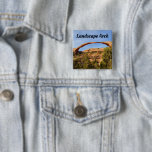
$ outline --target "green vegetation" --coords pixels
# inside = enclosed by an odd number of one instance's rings
[[[81,55],[79,54],[80,55],[76,55],[78,56],[74,58],[74,64],[73,62],[74,69],[88,69],[93,68],[92,64],[89,59],[88,54],[89,53],[85,53]]]
[[[104,51],[103,53],[95,52],[78,52],[77,54],[73,54],[73,65],[74,69],[111,69],[112,67],[112,48],[108,47],[106,47],[105,49],[104,47]]]
[[[108,47],[107,46],[104,50],[101,63],[100,64],[100,68],[103,69],[112,69],[112,48]]]

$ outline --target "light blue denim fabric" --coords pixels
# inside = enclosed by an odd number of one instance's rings
[[[152,0],[58,0],[0,0],[0,31],[1,35],[0,40],[0,92],[6,89],[11,90],[14,94],[14,99],[11,101],[4,101],[0,98],[0,152],[152,152],[152,78],[151,80],[152,71]],[[72,34],[74,30],[112,30],[113,34],[113,69],[79,70],[73,69]],[[82,118],[75,117],[74,110],[77,104],[77,97],[76,93],[79,93],[81,100],[87,109],[87,115]],[[18,42],[14,38],[17,32],[24,32],[29,36],[24,42]]]

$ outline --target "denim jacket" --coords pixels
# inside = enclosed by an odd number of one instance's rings
[[[152,79],[151,81],[152,70],[152,0],[58,0],[0,0],[0,31],[1,35],[0,40],[0,152],[152,152]],[[113,35],[112,60],[112,69],[73,69],[73,54],[72,50],[73,30],[112,30]],[[76,109],[78,102],[82,108]],[[77,117],[82,111],[84,115]]]

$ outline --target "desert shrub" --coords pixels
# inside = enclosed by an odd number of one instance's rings
[[[91,63],[90,64],[89,58],[87,54],[83,54],[82,56],[77,55],[77,57],[78,58],[74,59],[73,64],[74,68],[77,69],[88,69],[89,68]]]
[[[83,55],[82,61],[83,69],[86,69],[93,68],[92,65],[92,63],[91,63],[87,54],[87,53]]]
[[[112,48],[108,47],[104,48],[104,51],[102,56],[102,60],[100,64],[100,68],[103,69],[111,69],[112,67]]]
[[[73,68],[76,69],[83,68],[81,62],[81,58],[76,58],[78,59],[74,59],[73,64]]]
[[[93,62],[92,60],[92,67],[95,69],[100,69],[100,66],[96,60],[96,58]]]
[[[96,59],[95,57],[93,61],[90,61],[89,56],[91,56],[91,53],[84,53],[82,54],[78,54],[74,56],[73,65],[74,69],[100,69],[100,65]]]
[[[76,69],[93,69],[94,67],[93,63],[89,60],[89,58],[88,53],[84,53],[81,57],[79,56],[78,55],[76,59],[74,59],[73,63],[73,67]]]

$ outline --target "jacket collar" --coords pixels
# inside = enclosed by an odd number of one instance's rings
[[[64,41],[65,37],[66,27],[68,14],[69,0],[31,0],[31,2],[26,15],[24,19],[24,22],[25,26],[26,26],[34,30],[35,30],[44,35],[46,35],[50,37],[60,41]]]

